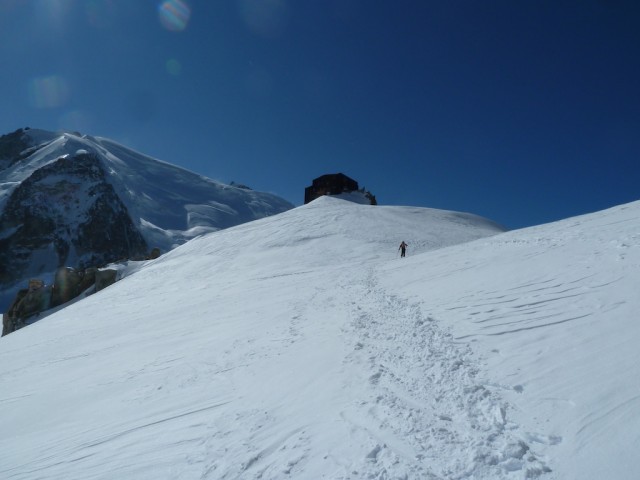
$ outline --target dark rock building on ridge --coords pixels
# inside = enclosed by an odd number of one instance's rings
[[[337,195],[345,193],[358,192],[362,193],[371,205],[377,205],[375,197],[370,192],[366,192],[364,189],[360,190],[357,181],[341,173],[323,175],[313,180],[311,186],[305,188],[305,194],[304,205],[324,195]]]

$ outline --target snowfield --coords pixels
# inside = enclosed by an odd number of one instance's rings
[[[368,206],[325,197],[300,208],[196,238],[155,260],[133,267],[131,274],[116,284],[0,340],[0,478],[9,480],[170,479],[640,479],[637,453],[640,449],[640,329],[637,287],[640,283],[640,202],[547,225],[506,233],[496,224],[472,215],[423,208]],[[402,239],[409,244],[407,258],[399,259],[397,249]]]

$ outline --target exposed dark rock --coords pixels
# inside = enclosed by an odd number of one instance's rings
[[[101,290],[111,285],[116,282],[117,274],[117,270],[107,269],[103,269],[95,271],[95,288],[96,292]]]
[[[324,195],[334,195],[346,192],[350,192],[358,190],[358,183],[354,180],[341,173],[335,174],[327,174],[313,180],[311,186],[305,188],[305,198],[304,203],[306,204]]]
[[[368,191],[363,188],[362,191],[365,196],[369,201],[371,205],[377,205],[377,201],[375,195]]]
[[[111,269],[98,270],[94,266],[84,270],[78,270],[68,267],[62,267],[56,271],[54,285],[46,286],[42,280],[29,280],[29,288],[19,290],[7,311],[3,315],[2,336],[12,333],[28,324],[29,320],[50,309],[64,304],[72,300],[88,290],[93,286],[95,291],[101,290],[116,282],[117,278],[117,270]]]
[[[374,195],[363,189],[359,190],[358,182],[341,173],[336,174],[327,174],[314,179],[311,186],[305,188],[305,196],[304,203],[306,204],[324,195],[340,195],[338,194],[360,191],[371,205],[378,205]]]
[[[27,293],[16,307],[16,316],[22,320],[26,320],[35,315],[43,311],[48,310],[50,305],[51,287],[42,285],[41,287],[34,289],[29,289]]]
[[[230,186],[247,190],[253,190],[248,186],[240,183],[234,182],[236,181],[231,181]]]
[[[7,312],[3,313],[3,327],[2,336],[9,334],[23,327],[30,318],[50,308],[51,291],[51,287],[47,286],[40,280],[30,280],[28,289],[23,289],[18,292],[14,300],[11,304]]]
[[[68,267],[61,267],[56,271],[51,297],[51,306],[57,306],[65,303],[76,297],[81,291],[80,285],[82,280],[82,277],[79,272],[72,268]]]
[[[36,268],[29,271],[29,275],[38,275],[69,263],[69,255],[73,251],[75,255],[74,262],[89,266],[100,266],[125,258],[144,258],[148,245],[133,223],[126,208],[108,182],[98,159],[92,154],[80,153],[73,156],[63,157],[37,170],[13,191],[0,218],[0,231],[9,232],[0,241],[0,284],[9,285],[24,277],[26,268],[33,267],[34,258],[45,258]],[[78,219],[78,224],[71,225],[67,222],[69,218]]]
[[[24,326],[24,322],[20,318],[17,313],[17,307],[28,292],[28,289],[22,289],[17,292],[16,296],[13,301],[8,308],[7,312],[3,313],[3,329],[2,336],[6,335],[15,331]]]
[[[80,273],[81,278],[79,286],[79,293],[85,292],[88,289],[95,284],[96,275],[97,269],[96,267],[90,267],[83,270],[79,270],[79,275]]]
[[[0,136],[0,171],[10,166],[29,155],[22,155],[22,153],[29,149],[30,145],[24,134],[24,130],[19,129],[12,133]]]
[[[50,292],[48,307],[63,305],[79,295],[95,290],[96,276],[100,289],[116,279],[115,273],[97,273],[97,269],[118,261],[152,259],[197,235],[275,214],[293,207],[290,203],[273,195],[254,191],[241,184],[234,184],[234,188],[153,159],[106,139],[83,136],[79,133],[56,133],[25,128],[0,137],[0,180],[4,192],[0,199],[0,311],[4,310],[3,331],[7,333],[33,321],[22,317],[47,306],[39,302],[34,294],[21,304],[28,292],[15,296],[17,289],[30,278],[55,279],[52,286],[42,290]],[[159,246],[149,252],[148,243]]]

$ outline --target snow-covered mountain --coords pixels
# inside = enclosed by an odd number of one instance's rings
[[[144,257],[153,247],[165,252],[195,236],[278,213],[294,207],[290,203],[274,195],[223,184],[136,152],[105,138],[27,129],[0,137],[0,290],[6,290],[0,301],[0,310],[4,310],[17,287],[24,287],[24,280],[33,277],[49,279],[58,266],[98,266],[118,259]]]
[[[489,221],[469,215],[421,208],[366,206],[326,197],[284,213],[199,237],[157,259],[136,265],[137,271],[112,286],[0,340],[0,478],[9,480],[130,479],[481,479],[630,480],[640,478],[636,456],[640,442],[640,398],[637,384],[640,362],[637,286],[640,282],[640,202],[547,225],[504,233]],[[397,248],[402,239],[409,244],[408,257],[398,258]]]

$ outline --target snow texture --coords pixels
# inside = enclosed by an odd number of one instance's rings
[[[121,282],[0,340],[0,479],[125,479],[638,479],[640,471],[635,455],[640,445],[640,400],[636,380],[640,363],[637,285],[640,279],[640,202],[535,228],[504,233],[493,223],[473,215],[410,207],[371,207],[326,197],[281,214],[196,238],[155,260],[135,266]],[[407,258],[399,259],[397,249],[402,239],[409,244]]]

